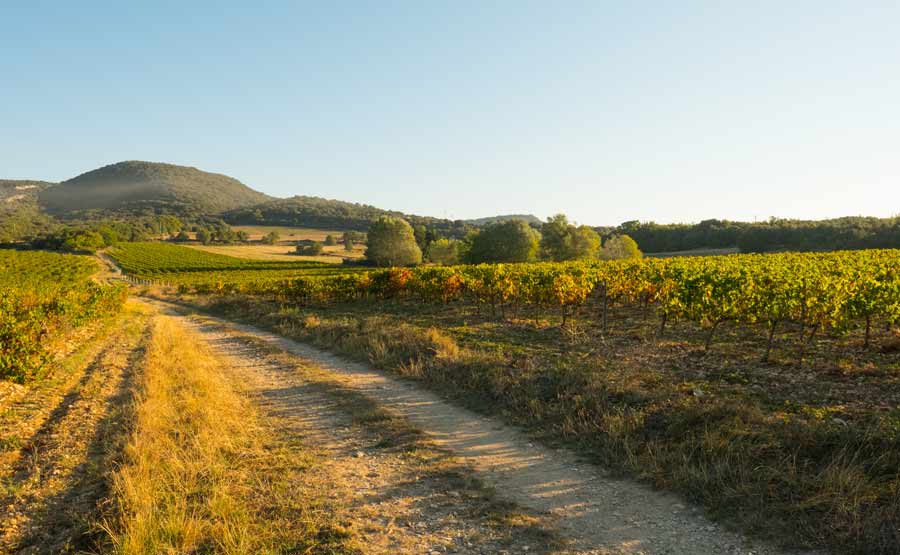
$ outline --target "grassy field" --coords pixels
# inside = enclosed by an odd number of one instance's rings
[[[236,231],[246,231],[250,236],[251,240],[258,240],[271,232],[275,232],[279,234],[282,241],[312,240],[319,242],[323,242],[328,235],[332,235],[339,239],[345,230],[328,230],[307,228],[276,226],[239,226],[231,226]]]
[[[362,271],[361,267],[346,267],[336,264],[305,260],[295,257],[289,260],[262,260],[236,257],[169,243],[123,243],[110,250],[109,254],[129,276],[174,284],[212,284],[225,281],[235,283],[288,279],[301,276],[331,275]]]
[[[344,259],[358,259],[364,256],[365,249],[364,245],[355,245],[353,251],[346,251],[342,245],[330,246],[325,246],[322,256],[299,256],[295,254],[295,244],[282,241],[275,245],[254,244],[248,245],[210,245],[192,244],[187,246],[203,251],[235,257],[256,260],[306,261],[341,264]]]
[[[280,449],[258,410],[248,402],[234,378],[226,373],[223,364],[192,333],[170,318],[156,317],[147,351],[133,418],[133,430],[125,448],[125,461],[113,476],[113,497],[118,514],[104,526],[110,533],[114,553],[125,555],[152,553],[219,553],[226,554],[307,552],[339,554],[358,552],[347,545],[349,537],[336,522],[324,499],[317,498],[309,488],[299,485],[298,473],[314,462],[311,455]]]

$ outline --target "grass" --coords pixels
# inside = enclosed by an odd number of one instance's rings
[[[346,251],[343,245],[327,246],[323,247],[323,254],[319,256],[300,256],[295,254],[295,244],[282,242],[276,245],[255,244],[243,245],[209,245],[191,244],[186,246],[207,252],[225,255],[240,258],[256,260],[308,261],[340,264],[345,259],[355,259],[364,257],[365,246],[356,244],[353,251]]]
[[[167,553],[302,553],[335,554],[355,552],[347,546],[348,533],[336,524],[328,508],[306,490],[295,486],[298,472],[314,461],[279,443],[263,425],[259,415],[225,373],[220,363],[193,335],[168,317],[158,317],[154,323],[124,463],[113,475],[116,513],[105,525],[117,554]]]
[[[247,226],[239,225],[231,227],[236,231],[246,231],[250,236],[251,240],[257,240],[271,232],[277,232],[280,236],[281,240],[289,240],[291,241],[304,240],[324,241],[327,235],[332,235],[339,239],[345,230],[329,230],[310,228],[291,227],[281,226],[259,226],[249,225]]]
[[[266,341],[250,334],[243,334],[232,329],[230,333],[239,335],[242,340],[252,344],[256,351],[282,367],[292,367],[310,385],[333,401],[338,412],[349,415],[352,423],[366,435],[377,438],[374,448],[403,453],[414,466],[415,481],[424,480],[450,492],[465,492],[466,503],[454,503],[455,510],[470,521],[484,521],[502,537],[501,544],[509,548],[522,544],[543,546],[535,552],[556,552],[565,543],[546,518],[530,513],[513,503],[504,501],[469,468],[443,449],[439,448],[405,418],[365,394],[353,389],[326,371],[314,365],[298,363],[298,359]],[[435,352],[440,356],[455,355],[453,343],[433,329],[427,336],[436,348]],[[314,317],[304,319],[304,325],[319,325]]]
[[[703,351],[703,332],[687,323],[672,323],[662,338],[657,335],[657,323],[644,321],[640,311],[617,308],[608,330],[598,329],[590,319],[574,319],[565,329],[537,314],[517,320],[500,320],[466,305],[425,306],[410,302],[359,302],[340,306],[299,308],[237,298],[209,302],[215,312],[252,322],[425,383],[479,410],[528,428],[548,442],[572,446],[597,463],[678,493],[707,508],[710,515],[735,527],[795,547],[825,546],[841,553],[886,555],[900,552],[900,367],[889,332],[881,332],[876,349],[862,350],[860,338],[819,338],[802,365],[797,363],[792,330],[785,330],[769,363],[760,363],[759,336],[765,329],[725,326],[709,354]]]

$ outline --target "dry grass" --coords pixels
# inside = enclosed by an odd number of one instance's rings
[[[244,226],[239,225],[231,227],[236,231],[244,231],[248,233],[251,240],[258,240],[267,234],[274,231],[280,235],[282,240],[288,240],[292,241],[305,240],[323,241],[327,235],[333,235],[338,238],[343,234],[345,230],[329,230],[313,228],[307,228],[283,226],[264,226],[260,225],[256,226],[252,225]]]
[[[745,329],[724,330],[711,353],[702,352],[702,334],[686,324],[673,325],[662,339],[652,334],[654,322],[644,322],[640,313],[617,312],[616,326],[603,334],[578,320],[565,330],[543,323],[504,322],[461,308],[408,306],[401,303],[359,303],[345,306],[299,308],[235,299],[217,302],[213,309],[430,384],[476,409],[500,416],[538,432],[549,442],[565,442],[597,462],[666,489],[676,490],[728,523],[786,544],[829,547],[840,553],[894,555],[900,548],[900,457],[897,359],[877,352],[833,353],[830,339],[823,339],[803,367],[795,363],[787,339],[772,363],[762,364]]]
[[[184,245],[198,250],[240,258],[256,260],[309,261],[331,263],[339,263],[348,258],[354,259],[363,257],[365,249],[364,245],[355,245],[354,251],[345,251],[343,245],[326,246],[322,255],[316,256],[301,256],[294,254],[295,248],[294,242],[288,243],[282,242],[276,245],[251,244],[245,245],[208,245],[192,244]]]
[[[219,361],[204,348],[196,336],[165,316],[156,318],[134,416],[133,428],[125,452],[125,462],[112,478],[117,515],[106,523],[116,554],[173,553],[345,553],[346,532],[334,525],[329,511],[290,483],[309,461],[298,455],[296,444],[288,453],[287,446],[278,444],[262,424],[259,414],[233,383]]]

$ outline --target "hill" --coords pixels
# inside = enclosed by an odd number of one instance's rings
[[[54,184],[48,182],[24,180],[0,180],[0,243],[18,240],[48,229],[52,227],[52,220],[42,212],[38,204],[37,199],[40,192]]]
[[[540,225],[543,223],[541,219],[531,214],[510,214],[508,215],[502,215],[465,220],[466,223],[476,226],[481,226],[513,220],[522,220],[530,224]]]
[[[274,199],[257,205],[239,208],[225,212],[222,216],[227,223],[234,225],[261,225],[366,231],[373,222],[382,216],[402,217],[414,225],[424,225],[450,236],[462,236],[471,226],[466,222],[405,214],[401,212],[382,209],[370,205],[306,196],[296,196],[286,199]]]
[[[196,168],[160,163],[137,161],[126,161],[96,169],[40,191],[39,202],[51,214],[66,218],[81,217],[93,215],[119,215],[170,214],[189,217],[216,214],[240,207],[261,203],[271,198],[228,176],[202,171]]]

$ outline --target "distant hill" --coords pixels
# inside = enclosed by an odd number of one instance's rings
[[[37,201],[40,192],[54,184],[48,182],[24,180],[0,180],[0,242],[14,241],[49,229],[52,225],[52,219],[42,213]]]
[[[41,205],[51,214],[66,218],[79,217],[96,214],[105,216],[112,215],[170,214],[184,216],[215,215],[225,211],[266,201],[272,198],[250,188],[234,178],[219,174],[205,172],[196,168],[160,163],[137,161],[128,161],[110,165],[85,173],[56,185],[41,190],[38,197]]]
[[[31,198],[36,199],[39,192],[55,184],[49,182],[28,180],[12,180],[0,179],[0,202],[11,203]]]
[[[225,212],[222,216],[227,223],[234,225],[262,225],[317,228],[321,229],[350,230],[365,231],[378,218],[385,215],[404,218],[413,225],[425,225],[451,237],[462,236],[472,226],[466,222],[404,214],[400,212],[381,209],[368,205],[308,196],[295,196],[287,199],[274,199],[257,205],[239,208]]]
[[[503,222],[511,220],[522,220],[530,224],[534,224],[539,225],[543,223],[541,219],[531,214],[512,214],[508,215],[502,215],[465,220],[466,223],[478,226],[483,226],[494,223]]]

